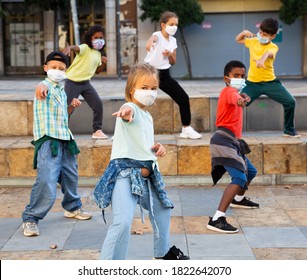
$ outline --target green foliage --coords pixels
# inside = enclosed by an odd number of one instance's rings
[[[142,0],[140,7],[143,12],[140,17],[143,21],[149,17],[152,21],[159,21],[161,14],[165,11],[170,11],[174,12],[178,15],[179,19],[179,28],[182,28],[191,24],[196,23],[200,24],[204,19],[204,15],[202,11],[201,7],[197,0]]]
[[[281,20],[287,24],[291,24],[298,18],[300,18],[307,14],[307,0],[281,0],[282,4],[283,4],[280,10],[280,12],[279,16]]]

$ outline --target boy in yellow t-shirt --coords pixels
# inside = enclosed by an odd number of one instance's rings
[[[246,84],[242,91],[243,92],[250,96],[251,100],[248,104],[249,105],[256,99],[263,94],[283,105],[284,109],[284,132],[283,136],[288,137],[300,137],[300,136],[295,129],[294,121],[294,117],[296,101],[295,99],[275,76],[274,69],[274,63],[278,50],[278,46],[271,41],[276,37],[278,29],[278,23],[276,19],[268,18],[263,20],[260,26],[259,31],[256,35],[247,30],[244,30],[236,36],[236,42],[243,44],[249,49],[250,55],[250,66],[247,79]]]

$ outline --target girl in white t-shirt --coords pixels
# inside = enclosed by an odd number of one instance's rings
[[[175,13],[167,11],[162,14],[159,23],[160,23],[161,31],[154,32],[145,45],[148,52],[144,60],[147,63],[158,69],[160,82],[159,88],[169,95],[178,105],[179,107],[182,125],[182,132],[179,137],[183,138],[198,139],[202,136],[190,126],[191,121],[191,117],[189,97],[182,87],[170,75],[170,67],[176,63],[176,51],[177,45],[176,38],[172,36],[176,33],[178,25],[178,17]]]
[[[190,258],[174,246],[170,247],[170,219],[173,206],[165,191],[163,179],[158,169],[157,157],[166,155],[165,148],[159,143],[154,143],[154,133],[152,116],[147,110],[155,101],[159,82],[157,70],[149,64],[141,63],[131,68],[127,81],[125,96],[127,102],[113,115],[117,117],[112,147],[111,160],[102,177],[96,185],[94,192],[95,201],[102,210],[112,204],[112,211],[113,221],[109,228],[101,250],[100,259],[122,260],[127,258],[131,228],[136,205],[138,204],[149,212],[149,216],[154,232],[154,258],[170,260],[185,260]]]

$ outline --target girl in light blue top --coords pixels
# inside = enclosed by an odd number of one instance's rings
[[[159,84],[158,74],[154,67],[147,64],[137,64],[132,68],[127,80],[125,96],[128,102],[112,115],[117,117],[112,149],[111,160],[103,175],[95,187],[94,196],[96,202],[100,208],[104,208],[112,204],[113,222],[110,226],[102,247],[100,259],[126,259],[129,245],[131,226],[133,221],[134,211],[137,204],[149,211],[149,216],[154,232],[154,257],[164,259],[190,259],[174,246],[170,248],[169,242],[171,210],[174,206],[168,198],[164,189],[164,183],[158,168],[157,157],[166,155],[165,148],[159,143],[154,143],[154,133],[152,117],[146,109],[154,103],[156,97]]]

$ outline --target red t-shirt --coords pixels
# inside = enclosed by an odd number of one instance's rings
[[[241,97],[237,89],[233,88],[234,87],[226,86],[221,92],[219,96],[217,108],[216,121],[216,127],[224,127],[228,129],[234,133],[237,138],[242,138],[243,118],[243,107],[239,107],[237,104],[238,99]]]

